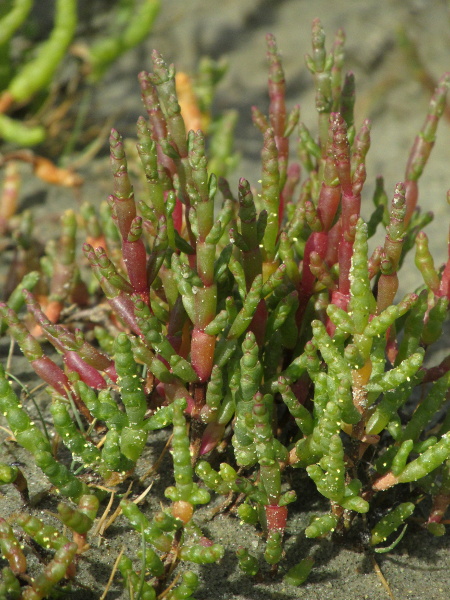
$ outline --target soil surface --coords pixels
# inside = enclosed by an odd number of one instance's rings
[[[313,18],[321,18],[330,48],[336,30],[343,27],[347,36],[345,69],[355,72],[357,85],[356,124],[369,117],[372,122],[371,148],[367,160],[367,181],[363,194],[363,216],[370,215],[375,176],[383,173],[388,194],[392,196],[395,184],[403,178],[409,149],[424,119],[430,95],[398,41],[400,28],[408,34],[430,77],[436,80],[449,68],[450,35],[448,2],[437,0],[248,0],[165,0],[150,40],[118,61],[91,97],[89,121],[102,125],[113,114],[115,127],[126,137],[135,137],[135,121],[142,112],[137,72],[151,69],[149,54],[155,47],[180,70],[192,72],[203,55],[228,58],[229,70],[218,91],[214,109],[220,111],[234,107],[239,113],[235,148],[243,155],[235,173],[229,178],[235,190],[238,177],[244,176],[257,188],[260,172],[261,135],[251,123],[250,112],[252,104],[268,112],[265,33],[274,33],[284,60],[289,106],[301,104],[301,118],[314,134],[316,123],[312,80],[304,65],[304,54],[310,51],[310,29]],[[221,516],[205,521],[204,527],[211,540],[223,542],[227,550],[222,563],[198,568],[202,583],[196,600],[289,600],[300,597],[309,600],[423,600],[443,600],[448,598],[450,545],[448,535],[437,539],[412,526],[392,553],[376,556],[378,567],[355,544],[350,548],[329,540],[306,540],[302,532],[312,513],[327,509],[311,493],[307,480],[297,480],[298,501],[291,507],[286,540],[286,557],[279,568],[283,572],[308,554],[315,557],[315,566],[306,584],[297,589],[276,581],[255,582],[240,573],[233,552],[241,543],[257,551],[264,543],[254,529],[240,524],[235,517]],[[20,210],[30,208],[35,216],[37,235],[44,241],[57,236],[60,212],[85,200],[98,204],[106,198],[112,189],[106,150],[79,170],[86,182],[78,192],[42,183],[24,166]],[[437,266],[447,257],[447,235],[450,216],[447,200],[450,128],[448,119],[441,120],[436,145],[420,183],[420,203],[424,211],[433,210],[436,220],[426,229]],[[94,540],[92,549],[80,560],[78,580],[85,588],[74,588],[70,598],[99,599],[121,545],[129,556],[134,556],[140,545],[139,536],[130,533],[124,520],[119,520],[107,533],[99,548]],[[10,443],[0,444],[0,461],[23,461],[32,496],[48,486],[25,452]],[[171,460],[167,455],[151,491],[148,507],[157,507],[170,480]],[[0,491],[0,515],[6,516],[23,509],[15,492],[3,486]],[[414,290],[421,282],[412,260],[408,261],[401,278],[401,294]],[[153,436],[140,468],[143,473],[163,449],[166,433]],[[16,351],[13,364],[13,373],[31,386],[30,371]],[[129,597],[115,581],[106,597],[110,600]],[[56,502],[53,498],[38,506],[40,511],[56,512]],[[9,347],[6,338],[1,339],[0,351],[5,357]],[[390,593],[383,585],[378,566],[389,586]],[[0,441],[7,436],[0,430]],[[209,515],[207,508],[199,514]]]

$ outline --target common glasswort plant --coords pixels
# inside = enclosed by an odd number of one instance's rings
[[[71,45],[75,40],[77,30],[79,5],[78,0],[57,0],[55,4],[54,21],[53,28],[46,40],[34,48],[31,60],[23,50],[19,58],[14,47],[14,38],[30,17],[33,5],[38,6],[33,0],[5,0],[0,7],[0,139],[22,146],[33,146],[42,142],[46,136],[46,128],[44,123],[36,123],[36,115],[26,123],[8,114],[30,103],[40,95],[48,99],[50,86],[54,82],[57,71],[61,66]],[[110,30],[88,47],[78,41],[72,51],[82,58],[90,81],[95,82],[101,78],[108,68],[119,56],[144,40],[151,29],[160,7],[160,0],[124,0],[113,9]],[[36,106],[32,112],[37,113]]]
[[[9,564],[3,571],[3,588],[14,598],[42,598],[59,579],[73,577],[80,536],[88,534],[104,488],[123,490],[154,430],[170,426],[174,483],[166,489],[162,510],[150,516],[126,496],[120,503],[121,512],[143,540],[139,559],[121,554],[117,564],[131,597],[154,598],[161,593],[170,599],[191,598],[199,579],[193,571],[184,571],[180,585],[165,587],[179,561],[204,564],[219,561],[228,549],[205,536],[196,522],[196,507],[210,503],[212,495],[228,495],[241,520],[261,528],[266,542],[263,556],[255,556],[244,546],[236,552],[240,568],[252,577],[281,569],[288,584],[301,585],[313,566],[313,557],[305,557],[287,572],[283,562],[283,539],[291,503],[304,492],[290,475],[293,469],[303,470],[329,504],[329,512],[314,518],[304,531],[305,537],[344,536],[356,530],[365,532],[369,551],[388,551],[399,541],[390,537],[414,515],[433,536],[445,534],[444,518],[450,499],[450,416],[445,407],[450,381],[450,356],[434,367],[424,361],[442,335],[450,295],[450,262],[436,270],[423,228],[432,218],[418,209],[418,181],[432,148],[450,80],[444,74],[431,100],[425,122],[413,144],[404,177],[388,199],[381,177],[376,182],[373,214],[366,223],[359,214],[366,173],[365,162],[370,143],[370,122],[357,127],[353,120],[354,78],[342,73],[344,36],[338,31],[331,53],[326,51],[322,25],[316,19],[312,32],[312,51],[305,62],[315,81],[318,122],[317,138],[299,120],[299,107],[286,111],[284,73],[274,37],[267,35],[269,71],[269,115],[254,109],[252,118],[263,136],[261,189],[257,192],[242,178],[236,191],[209,169],[203,131],[187,131],[175,92],[174,71],[156,51],[152,54],[153,72],[138,75],[148,119],[138,119],[138,152],[145,175],[145,190],[135,199],[121,136],[113,129],[110,139],[113,193],[98,214],[90,205],[81,210],[89,238],[82,248],[96,279],[81,281],[75,248],[75,213],[64,214],[58,251],[43,262],[53,290],[42,309],[29,289],[42,284],[33,273],[21,286],[29,313],[25,323],[14,311],[22,297],[15,291],[9,305],[1,304],[0,315],[37,374],[50,386],[52,427],[72,457],[74,468],[59,456],[53,439],[32,420],[2,370],[0,407],[15,442],[28,450],[57,493],[79,505],[77,509],[64,504],[59,513],[63,522],[73,513],[74,542],[57,536],[56,553],[36,585],[27,579],[26,565],[10,525],[1,523],[0,547]],[[79,318],[79,327],[58,323],[65,301],[73,301],[81,288],[93,307],[105,296],[108,306],[96,328]],[[420,277],[418,289],[396,302],[399,273],[405,254],[414,247]],[[26,498],[26,482],[15,466],[3,465],[2,477]],[[368,241],[380,227],[385,229],[384,244],[369,255]],[[62,364],[47,356],[37,338],[44,336],[61,355]],[[22,516],[15,522],[26,531],[30,517]],[[290,139],[298,131],[297,160]]]

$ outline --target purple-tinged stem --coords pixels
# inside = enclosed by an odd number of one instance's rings
[[[30,334],[25,326],[19,320],[15,312],[8,308],[6,304],[0,302],[0,315],[7,323],[10,329],[11,334],[15,339],[24,355],[30,362],[37,374],[63,396],[67,398],[67,392],[70,388],[69,380],[60,367],[44,354],[40,345],[34,337]]]
[[[85,405],[73,389],[68,378],[60,367],[48,357],[44,355],[42,348],[35,338],[30,334],[25,326],[21,323],[13,310],[9,309],[6,304],[0,302],[0,317],[5,320],[9,327],[11,334],[17,342],[23,354],[29,361],[36,374],[62,396],[67,398],[69,393],[81,414],[91,423],[93,419]]]
[[[30,292],[24,289],[24,295],[27,302],[27,308],[31,312],[42,329],[44,334],[56,349],[62,352],[64,361],[68,368],[79,373],[82,380],[87,384],[97,389],[103,389],[107,384],[96,368],[84,361],[78,350],[75,336],[61,326],[53,325],[42,311]],[[94,356],[102,357],[107,361],[105,366],[108,367],[112,361],[91,346]],[[69,349],[63,341],[64,337],[70,344],[73,349]],[[90,346],[86,341],[83,346]],[[96,364],[106,362],[101,360]]]
[[[114,178],[114,195],[109,196],[109,201],[113,215],[119,229],[122,239],[122,248],[123,260],[134,292],[139,294],[145,302],[149,303],[149,289],[147,277],[147,260],[145,247],[141,238],[142,234],[142,219],[136,215],[136,208],[132,186],[128,175],[126,158],[121,137],[113,128],[110,137],[110,156],[111,166]]]
[[[333,113],[332,117],[333,145],[333,152],[335,160],[336,169],[339,179],[342,191],[341,212],[340,223],[341,221],[341,233],[338,250],[339,274],[339,294],[341,303],[350,293],[350,281],[349,277],[351,265],[351,259],[353,252],[354,229],[358,218],[359,218],[361,199],[359,191],[354,191],[351,173],[350,149],[347,137],[347,132],[345,122],[341,115],[337,113]]]
[[[70,371],[74,371],[79,374],[81,380],[92,388],[99,390],[107,388],[107,383],[98,370],[88,364],[81,358],[77,352],[73,351],[68,351],[64,353],[63,359],[65,364]]]
[[[333,223],[339,206],[341,195],[341,189],[332,149],[328,144],[328,151],[324,163],[323,174],[323,178],[319,195],[317,208],[317,212],[324,231],[327,232],[331,229]]]
[[[134,313],[134,305],[131,299],[133,289],[129,283],[118,274],[116,273],[112,264],[107,257],[105,251],[99,247],[95,252],[91,246],[84,244],[83,249],[100,284],[110,305],[114,312],[123,322],[127,326],[135,333],[142,335]]]

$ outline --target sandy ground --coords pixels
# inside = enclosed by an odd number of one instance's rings
[[[316,124],[311,78],[304,65],[304,54],[310,50],[310,28],[313,18],[320,17],[327,33],[329,47],[335,30],[343,26],[347,35],[346,69],[354,71],[357,83],[357,125],[367,116],[373,121],[372,144],[367,163],[368,175],[363,197],[363,214],[369,216],[374,177],[380,173],[384,174],[388,194],[392,194],[396,182],[402,180],[409,148],[423,121],[430,93],[416,79],[398,43],[397,30],[402,26],[415,42],[420,56],[435,79],[449,68],[450,32],[448,2],[433,0],[163,0],[163,8],[151,38],[143,47],[121,59],[93,98],[91,116],[99,121],[117,111],[116,127],[126,136],[134,137],[134,123],[142,111],[136,75],[141,69],[150,69],[149,53],[155,47],[181,70],[192,71],[201,56],[228,57],[230,69],[218,92],[216,110],[235,108],[240,112],[235,145],[242,155],[240,165],[231,178],[234,187],[239,176],[246,176],[255,187],[260,177],[259,155],[262,138],[250,121],[250,107],[254,104],[266,112],[268,104],[266,89],[265,33],[274,33],[284,58],[289,104],[301,103],[301,118],[314,133]],[[316,558],[316,565],[307,583],[298,590],[278,582],[258,584],[239,574],[232,550],[242,542],[256,549],[263,543],[252,529],[246,528],[230,517],[219,517],[206,525],[213,540],[223,540],[228,550],[222,564],[199,568],[203,586],[194,596],[199,600],[258,600],[303,598],[309,600],[385,600],[388,595],[368,558],[352,549],[343,548],[329,541],[306,541],[301,533],[311,513],[323,508],[308,496],[310,488],[300,481],[298,492],[299,499],[292,508],[286,543],[287,554],[282,570],[310,553]],[[450,584],[448,538],[433,538],[412,527],[392,554],[376,557],[396,600],[445,600]],[[71,191],[45,185],[31,176],[24,177],[22,208],[31,208],[35,213],[38,231],[50,236],[48,225],[57,226],[56,214],[82,200],[101,202],[111,191],[107,159],[100,157],[83,169],[86,182],[79,198]],[[438,141],[420,184],[421,202],[424,210],[434,210],[436,218],[428,229],[430,244],[438,265],[446,258],[446,243],[450,211],[446,203],[450,131],[448,123],[444,119],[439,128]],[[87,588],[72,593],[70,598],[99,599],[120,544],[124,543],[131,556],[139,544],[136,537],[127,534],[120,521],[99,550],[93,550],[80,564],[80,576]],[[14,494],[9,492],[0,498],[0,514],[9,514],[21,509]],[[410,260],[402,281],[402,292],[411,291],[419,282]],[[27,464],[27,471],[34,493],[44,485],[32,465]],[[167,483],[163,477],[155,482],[151,503],[158,502]],[[162,442],[157,435],[149,448],[148,464],[156,456]],[[111,599],[127,598],[116,583],[107,597]],[[0,447],[0,460],[12,460],[3,443]],[[27,460],[24,452],[13,450],[19,460]],[[17,375],[24,364],[17,359]],[[169,470],[171,463],[167,460],[163,471]],[[7,346],[3,343],[0,349],[5,354]]]

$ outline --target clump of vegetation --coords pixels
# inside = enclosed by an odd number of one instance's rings
[[[5,0],[0,8],[0,139],[22,146],[33,146],[44,141],[51,121],[42,117],[42,104],[51,102],[52,87],[55,83],[57,72],[63,63],[71,46],[74,54],[83,59],[79,66],[79,71],[85,71],[90,82],[98,82],[108,68],[120,55],[134,47],[148,36],[160,7],[160,0],[124,0],[112,10],[110,31],[106,32],[89,47],[76,39],[78,20],[78,0],[56,0],[53,28],[44,42],[31,48],[26,43],[19,56],[13,41],[22,29],[32,30],[31,21],[32,8],[38,4],[30,0]],[[24,105],[30,108],[27,120],[23,120]],[[58,112],[58,119],[68,109],[60,106]],[[14,113],[20,108],[23,116],[15,119]]]
[[[319,20],[313,22],[312,52],[305,61],[315,81],[319,131],[316,139],[299,119],[299,107],[286,111],[284,72],[274,37],[267,35],[270,107],[268,116],[255,109],[252,116],[263,137],[261,189],[256,192],[243,177],[236,192],[210,169],[203,131],[187,131],[177,98],[174,71],[156,51],[152,54],[153,72],[139,75],[147,119],[138,119],[138,152],[145,176],[145,190],[136,201],[121,136],[113,129],[110,139],[113,192],[104,208],[82,207],[88,240],[82,247],[94,277],[89,278],[75,244],[76,218],[71,210],[63,216],[63,232],[54,252],[43,261],[43,274],[31,273],[0,311],[3,322],[51,393],[51,427],[33,421],[2,370],[0,405],[13,441],[30,452],[56,492],[78,506],[61,505],[60,518],[74,533],[73,542],[56,534],[55,556],[32,585],[14,533],[5,521],[0,526],[1,549],[8,563],[1,583],[11,598],[43,598],[58,581],[74,577],[77,554],[88,551],[78,538],[88,533],[106,489],[125,495],[118,508],[143,542],[138,561],[122,552],[115,563],[132,598],[191,598],[200,581],[192,570],[184,571],[178,587],[169,582],[178,564],[219,562],[228,548],[206,537],[196,521],[198,507],[210,503],[212,496],[226,496],[241,520],[262,530],[266,548],[260,557],[243,546],[237,552],[239,567],[249,576],[263,578],[281,571],[287,584],[301,585],[314,565],[314,556],[305,556],[288,571],[283,563],[283,538],[293,501],[301,507],[302,480],[289,476],[294,469],[303,471],[323,498],[329,500],[329,512],[314,518],[302,533],[308,538],[341,537],[362,530],[368,551],[387,552],[397,544],[412,514],[433,535],[445,534],[445,516],[450,500],[450,415],[445,404],[450,384],[450,356],[435,366],[425,361],[441,338],[449,307],[450,262],[436,269],[423,228],[432,218],[418,209],[418,181],[431,152],[450,81],[448,73],[442,77],[431,100],[425,121],[413,144],[404,177],[389,200],[380,177],[375,185],[373,215],[364,223],[360,211],[370,139],[369,121],[357,128],[353,120],[354,78],[343,74],[343,32],[338,32],[330,53]],[[154,430],[170,427],[174,480],[158,513],[146,514],[125,492],[124,481],[131,480],[135,493],[141,492],[135,469]],[[414,248],[420,279],[415,290],[395,303],[404,255]],[[27,484],[17,467],[3,466],[3,482],[13,484],[26,499]],[[380,227],[385,229],[385,242],[369,256],[368,241]],[[61,311],[69,301],[83,307],[64,324]],[[63,359],[59,363],[46,355],[39,341],[43,336]],[[299,131],[298,159],[292,160],[291,137]],[[24,300],[29,312],[22,320],[16,314]],[[30,291],[42,288],[42,307]],[[27,516],[13,521],[24,529]]]

